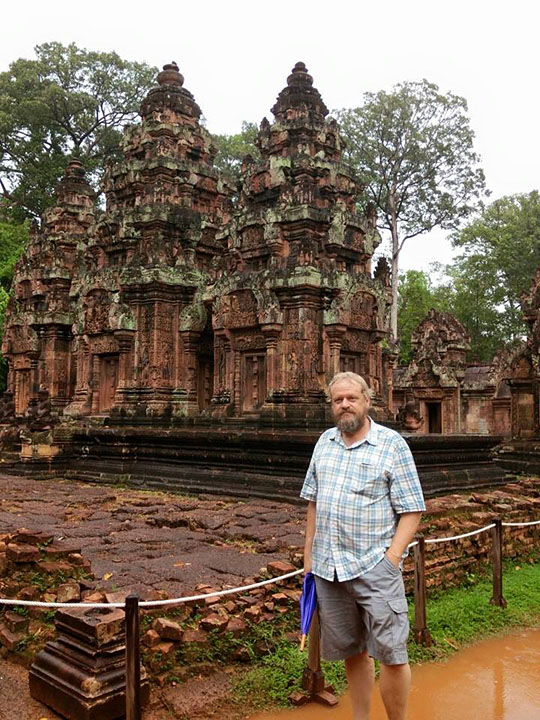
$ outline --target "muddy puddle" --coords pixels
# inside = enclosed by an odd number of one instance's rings
[[[457,653],[446,662],[413,666],[412,671],[413,683],[410,697],[409,720],[509,720],[540,720],[540,628],[512,635],[487,640]],[[256,716],[251,720],[350,720],[351,714],[348,696],[344,695],[335,708],[329,709],[310,704],[302,708],[284,711],[274,714],[268,713]],[[387,720],[377,686],[374,695],[370,720]]]

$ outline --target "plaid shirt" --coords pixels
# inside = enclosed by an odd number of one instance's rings
[[[335,572],[339,581],[350,580],[367,572],[379,562],[392,541],[400,513],[425,511],[423,494],[411,451],[403,438],[396,432],[370,420],[370,429],[366,437],[350,446],[346,446],[338,429],[333,427],[323,433],[316,444],[301,493],[302,498],[316,503],[316,524],[312,556],[313,573],[332,582]]]

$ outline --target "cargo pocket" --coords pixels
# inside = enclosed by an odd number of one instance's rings
[[[392,625],[392,636],[394,649],[406,645],[409,633],[408,606],[406,598],[396,598],[394,599],[389,599],[388,604],[393,612]]]

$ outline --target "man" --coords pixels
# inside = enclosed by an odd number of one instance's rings
[[[329,386],[332,413],[337,426],[324,432],[316,444],[301,494],[308,502],[304,563],[306,572],[312,570],[315,576],[322,632],[322,656],[330,660],[344,659],[353,709],[353,720],[368,720],[374,680],[374,657],[380,661],[380,689],[388,720],[406,720],[410,675],[406,645],[409,627],[401,568],[402,560],[417,529],[425,506],[418,476],[408,445],[399,434],[374,422],[368,415],[371,393],[363,377],[351,372],[336,374]]]

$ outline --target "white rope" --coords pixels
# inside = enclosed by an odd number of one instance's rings
[[[303,568],[275,578],[272,578],[245,586],[203,594],[156,601],[143,601],[138,603],[139,607],[154,607],[181,604],[193,601],[204,600],[215,597],[244,592],[296,576],[304,572]],[[69,603],[30,601],[15,599],[6,599],[0,598],[0,605],[14,605],[47,608],[125,608],[125,602],[107,603],[93,603],[75,602]],[[495,522],[482,528],[460,535],[448,537],[426,539],[424,543],[429,544],[448,542],[468,537],[482,533],[494,527]],[[501,523],[506,527],[522,527],[540,524],[540,520],[521,523]],[[407,546],[408,550],[417,545],[419,541],[413,541]]]
[[[438,543],[447,542],[464,538],[479,534],[488,530],[494,527],[496,525],[493,523],[482,528],[460,535],[448,537],[428,539],[424,540],[426,544],[431,544]]]
[[[156,601],[143,601],[138,603],[139,607],[152,607],[168,605],[179,604],[192,601],[203,600],[214,597],[243,592],[270,584],[296,576],[304,572],[304,570],[300,569],[275,578],[271,578],[263,581],[245,586],[218,591],[210,593]],[[125,602],[105,603],[69,603],[29,601],[14,599],[4,599],[0,598],[0,604],[50,608],[125,608]]]

